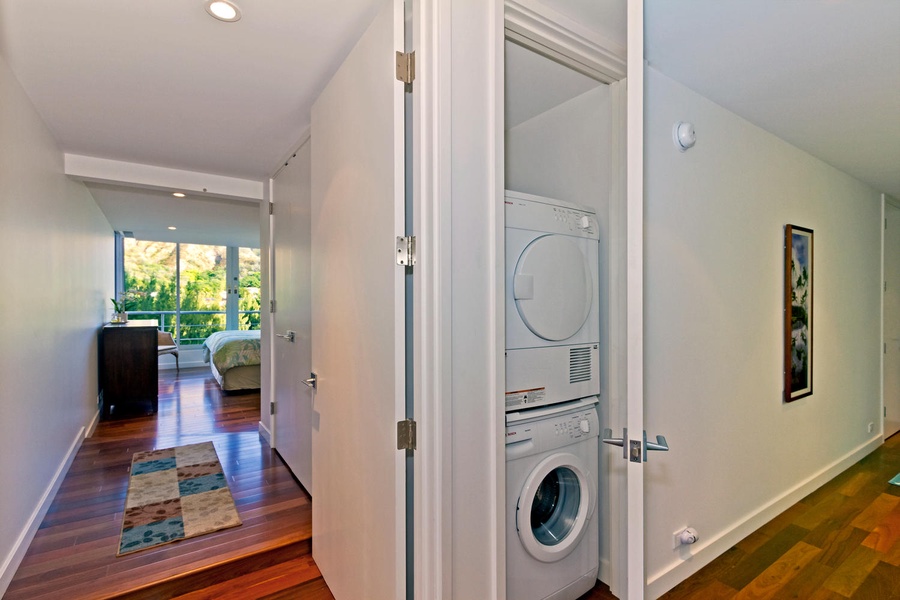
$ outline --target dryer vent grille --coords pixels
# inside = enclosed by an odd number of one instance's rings
[[[590,381],[592,376],[592,355],[590,347],[570,348],[570,370],[569,375],[571,384],[588,381]]]

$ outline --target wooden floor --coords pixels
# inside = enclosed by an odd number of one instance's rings
[[[111,598],[256,599],[298,598],[333,599],[311,557],[311,501],[278,457],[258,435],[260,393],[223,394],[207,368],[160,371],[159,412],[153,416],[101,422],[93,437],[86,439],[3,599],[91,600]],[[244,525],[116,558],[132,454],[139,451],[193,443],[213,440]]]
[[[184,369],[178,377],[171,371],[160,371],[159,415],[100,423],[94,436],[84,443],[3,599],[90,600],[113,598],[137,598],[197,600],[289,599],[334,600],[311,557],[311,507],[309,498],[276,455],[258,436],[259,393],[224,395],[206,369]],[[900,599],[900,488],[887,482],[900,471],[900,434],[848,470],[734,546],[715,561],[662,597],[667,600],[704,599],[794,598],[816,600],[864,599],[869,600]],[[116,558],[116,553],[132,453],[138,451],[206,441],[214,442],[244,524],[239,527]],[[609,600],[615,598],[602,583],[579,600]]]
[[[666,600],[699,599],[764,599],[840,600],[844,599],[877,600],[900,599],[900,488],[887,482],[900,472],[900,433],[888,439],[883,446],[737,544],[707,566],[662,597]],[[599,587],[581,600],[610,599],[608,590]]]

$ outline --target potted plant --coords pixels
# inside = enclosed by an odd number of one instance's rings
[[[126,304],[126,300],[124,297],[118,300],[111,298],[114,308],[114,312],[110,323],[127,323],[128,320]]]

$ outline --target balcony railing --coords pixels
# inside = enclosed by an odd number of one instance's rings
[[[212,311],[184,310],[180,311],[181,316],[180,331],[176,331],[178,311],[127,311],[129,319],[156,319],[159,324],[159,330],[171,333],[179,346],[201,346],[208,336],[214,332],[226,330],[226,311]],[[238,310],[239,329],[259,329],[260,311]],[[207,318],[198,323],[186,322],[185,317],[204,314]],[[250,318],[243,319],[244,315]],[[188,319],[192,322],[196,319]]]

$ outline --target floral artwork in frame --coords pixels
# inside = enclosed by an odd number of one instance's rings
[[[789,224],[785,226],[784,303],[784,389],[783,398],[786,403],[813,394],[813,230]]]

